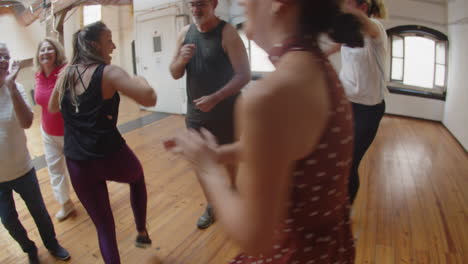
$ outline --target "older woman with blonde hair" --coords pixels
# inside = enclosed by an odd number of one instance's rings
[[[61,113],[52,113],[48,111],[48,103],[59,74],[66,64],[66,59],[63,47],[60,43],[51,38],[46,38],[39,43],[36,54],[35,59],[37,70],[35,78],[36,78],[35,101],[42,107],[41,130],[43,141],[45,157],[51,184],[55,198],[61,207],[55,216],[57,220],[62,221],[66,219],[75,209],[74,205],[70,198],[69,177],[65,162],[65,158],[63,153],[64,143],[64,123]]]

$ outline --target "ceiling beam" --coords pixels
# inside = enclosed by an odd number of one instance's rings
[[[54,13],[54,15],[58,15],[63,12],[67,12],[73,8],[82,4],[85,5],[92,5],[96,4],[107,5],[129,5],[133,4],[133,0],[36,0],[29,6],[24,6],[20,1],[16,1],[12,0],[10,1],[0,1],[0,3],[5,7],[0,7],[0,15],[10,13],[14,14],[18,22],[19,23],[24,26],[28,26],[40,17],[41,13],[43,12],[52,6]]]

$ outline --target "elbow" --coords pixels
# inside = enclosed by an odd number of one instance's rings
[[[171,76],[172,76],[174,80],[176,80],[180,79],[183,75],[183,73],[181,73],[174,68],[176,67],[172,65],[170,66],[170,70]]]
[[[58,100],[56,97],[52,96],[49,100],[48,105],[48,111],[51,113],[56,113],[60,111],[60,108]]]
[[[59,110],[60,110],[58,105],[50,104],[48,106],[48,110],[49,112],[54,114],[55,113],[59,112]]]
[[[150,97],[149,102],[150,106],[155,106],[157,103],[157,95],[154,91],[154,89]]]
[[[251,73],[252,72],[248,71],[243,75],[243,83],[242,87],[246,86],[251,80],[252,76],[251,77]]]
[[[179,74],[171,71],[171,74],[174,80],[180,80],[178,79],[182,78],[183,74]]]
[[[28,129],[32,126],[32,122],[25,122],[27,123],[23,124],[22,128],[24,129]]]
[[[33,113],[31,112],[30,116],[26,119],[28,120],[23,121],[21,125],[23,129],[28,129],[32,126],[33,122]]]
[[[151,87],[151,89],[145,97],[143,101],[141,104],[146,107],[151,107],[156,105],[157,101],[157,95],[155,91]]]
[[[57,107],[49,106],[48,109],[49,112],[54,114],[55,113],[59,112],[59,109]]]
[[[248,84],[251,80],[251,72],[249,68],[246,68],[241,70],[236,73],[236,76],[241,87],[243,87]]]
[[[174,80],[178,80],[180,77],[176,75],[174,71],[171,69],[170,71],[171,75]]]

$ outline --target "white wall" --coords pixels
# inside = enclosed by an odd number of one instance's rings
[[[383,25],[387,29],[403,25],[420,25],[434,29],[446,34],[448,33],[447,22],[447,7],[446,0],[387,0],[385,2],[388,13],[388,18],[382,21]],[[444,114],[445,102],[443,101],[406,95],[396,94],[387,94],[386,99],[386,113],[426,119],[438,121],[442,121]],[[449,71],[452,69],[449,66]],[[335,57],[335,61],[338,59]]]
[[[384,26],[387,28],[403,25],[420,25],[435,29],[443,33],[448,34],[447,20],[448,18],[446,0],[387,0],[386,3],[389,15],[388,19],[383,21]],[[443,119],[444,115],[445,105],[444,101],[397,94],[390,94],[386,97],[387,107],[387,113],[402,115],[439,121]],[[235,24],[245,21],[242,8],[238,5],[237,0],[219,0],[219,5],[216,11],[218,15],[232,23]],[[161,4],[179,2],[178,0],[135,0],[134,4],[136,12],[153,9]],[[339,54],[332,56],[331,59],[337,69],[341,66]],[[228,20],[224,17],[227,11],[229,14]]]
[[[0,41],[7,44],[13,59],[27,59],[34,58],[38,43],[46,37],[46,31],[45,22],[36,21],[27,27],[22,26],[17,23],[14,15],[2,15],[0,18],[0,27],[2,31]],[[103,14],[103,21],[110,27],[113,32],[113,38],[117,48],[113,54],[113,64],[120,65],[130,73],[133,72],[131,48],[131,42],[134,38],[133,21],[133,14],[131,6],[104,6],[102,10]],[[67,14],[67,19],[64,25],[64,45],[67,58],[71,58],[72,52],[72,35],[81,27],[81,15],[82,9],[78,7],[74,9]],[[29,97],[34,86],[34,68],[30,67],[21,71],[18,77],[18,81],[24,85]]]
[[[116,45],[116,49],[114,51],[112,55],[112,64],[118,65],[124,68],[127,72],[132,73],[133,71],[131,47],[131,43],[134,38],[133,9],[129,6],[103,6],[102,11],[102,21],[111,29],[112,33],[113,40]]]
[[[180,2],[177,0],[134,0],[133,3],[134,7],[134,11],[137,13],[143,11],[148,10],[150,9],[164,4],[171,3]]]
[[[386,4],[389,16],[387,20],[382,21],[386,29],[402,25],[420,25],[434,29],[446,34],[448,33],[447,22],[447,5],[446,0],[392,0],[393,1],[386,0]],[[444,114],[445,102],[443,101],[412,96],[396,94],[390,94],[386,96],[386,113],[395,114],[438,121],[442,121]]]
[[[447,5],[446,0],[387,0],[385,1],[389,17],[382,22],[386,29],[402,25],[422,25],[440,31],[445,34],[448,34],[447,21]],[[445,104],[443,101],[411,96],[396,94],[389,94],[386,98],[387,108],[386,112],[389,113],[439,121],[443,120]],[[242,8],[238,5],[236,0],[233,0],[231,7],[231,22],[238,23],[245,21]],[[341,59],[339,53],[329,57],[335,68],[339,71],[341,67]]]
[[[218,5],[215,11],[216,15],[220,18],[228,22],[230,22],[231,14],[231,1],[227,0],[218,0]]]
[[[158,8],[167,4],[171,4],[175,3],[183,6],[183,13],[189,14],[189,10],[187,8],[187,4],[183,3],[185,1],[179,0],[134,0],[134,7],[135,13],[142,13],[145,11],[154,11]],[[237,0],[218,0],[218,5],[215,11],[216,15],[224,20],[229,21],[231,15],[230,11],[232,2]]]
[[[70,61],[72,57],[73,46],[72,45],[72,38],[73,34],[81,28],[82,7],[78,7],[68,12],[66,21],[64,24],[64,47],[65,51],[68,61]]]
[[[133,72],[131,47],[131,43],[134,38],[133,11],[131,6],[102,6],[102,20],[109,28],[112,32],[113,41],[117,46],[112,55],[112,64],[121,66],[129,73]],[[77,30],[81,28],[82,14],[82,8],[78,7],[67,14],[67,20],[64,25],[64,44],[67,58],[71,58],[72,52],[72,36]]]
[[[134,35],[133,10],[131,6],[119,6],[119,22],[120,26],[119,29],[120,33],[119,44],[120,66],[124,68],[128,73],[133,73],[132,42],[134,39]]]
[[[468,0],[457,0],[449,2],[448,15],[449,13],[449,26],[448,26],[450,46],[448,86],[447,95],[447,101],[445,107],[445,113],[443,121],[444,124],[458,140],[467,151],[468,149],[468,85],[466,79],[466,70],[468,67],[468,50],[467,46],[468,40]]]
[[[0,42],[3,42],[7,44],[12,60],[20,60],[34,58],[38,43],[45,37],[45,26],[38,21],[35,22],[28,27],[24,27],[18,24],[14,16],[12,15],[2,15],[0,18],[0,27],[2,31]],[[19,76],[17,77],[17,81],[21,83],[24,86],[31,103],[32,103],[32,99],[30,91],[34,88],[34,67],[28,67],[20,72]]]
[[[231,1],[230,12],[230,23],[235,24],[233,25],[245,22],[246,19],[244,15],[244,9],[240,6],[239,5],[237,0],[233,0]]]
[[[445,106],[445,102],[441,100],[410,96],[389,93],[385,95],[386,107],[386,112],[397,115],[408,116],[426,119],[431,120],[435,120],[439,121],[443,119],[444,108]]]
[[[384,0],[388,11],[389,17],[388,21],[384,21],[384,25],[388,28],[401,25],[416,24],[432,28],[447,34],[447,0]]]

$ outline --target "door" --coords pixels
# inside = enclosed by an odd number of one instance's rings
[[[185,112],[185,92],[185,78],[174,80],[170,74],[169,67],[175,50],[177,34],[176,31],[176,16],[163,16],[141,21],[137,21],[137,33],[136,40],[138,49],[136,52],[138,57],[137,64],[138,74],[144,76],[155,90],[158,96],[158,101],[156,107],[151,107],[146,109],[162,112],[181,114]]]

